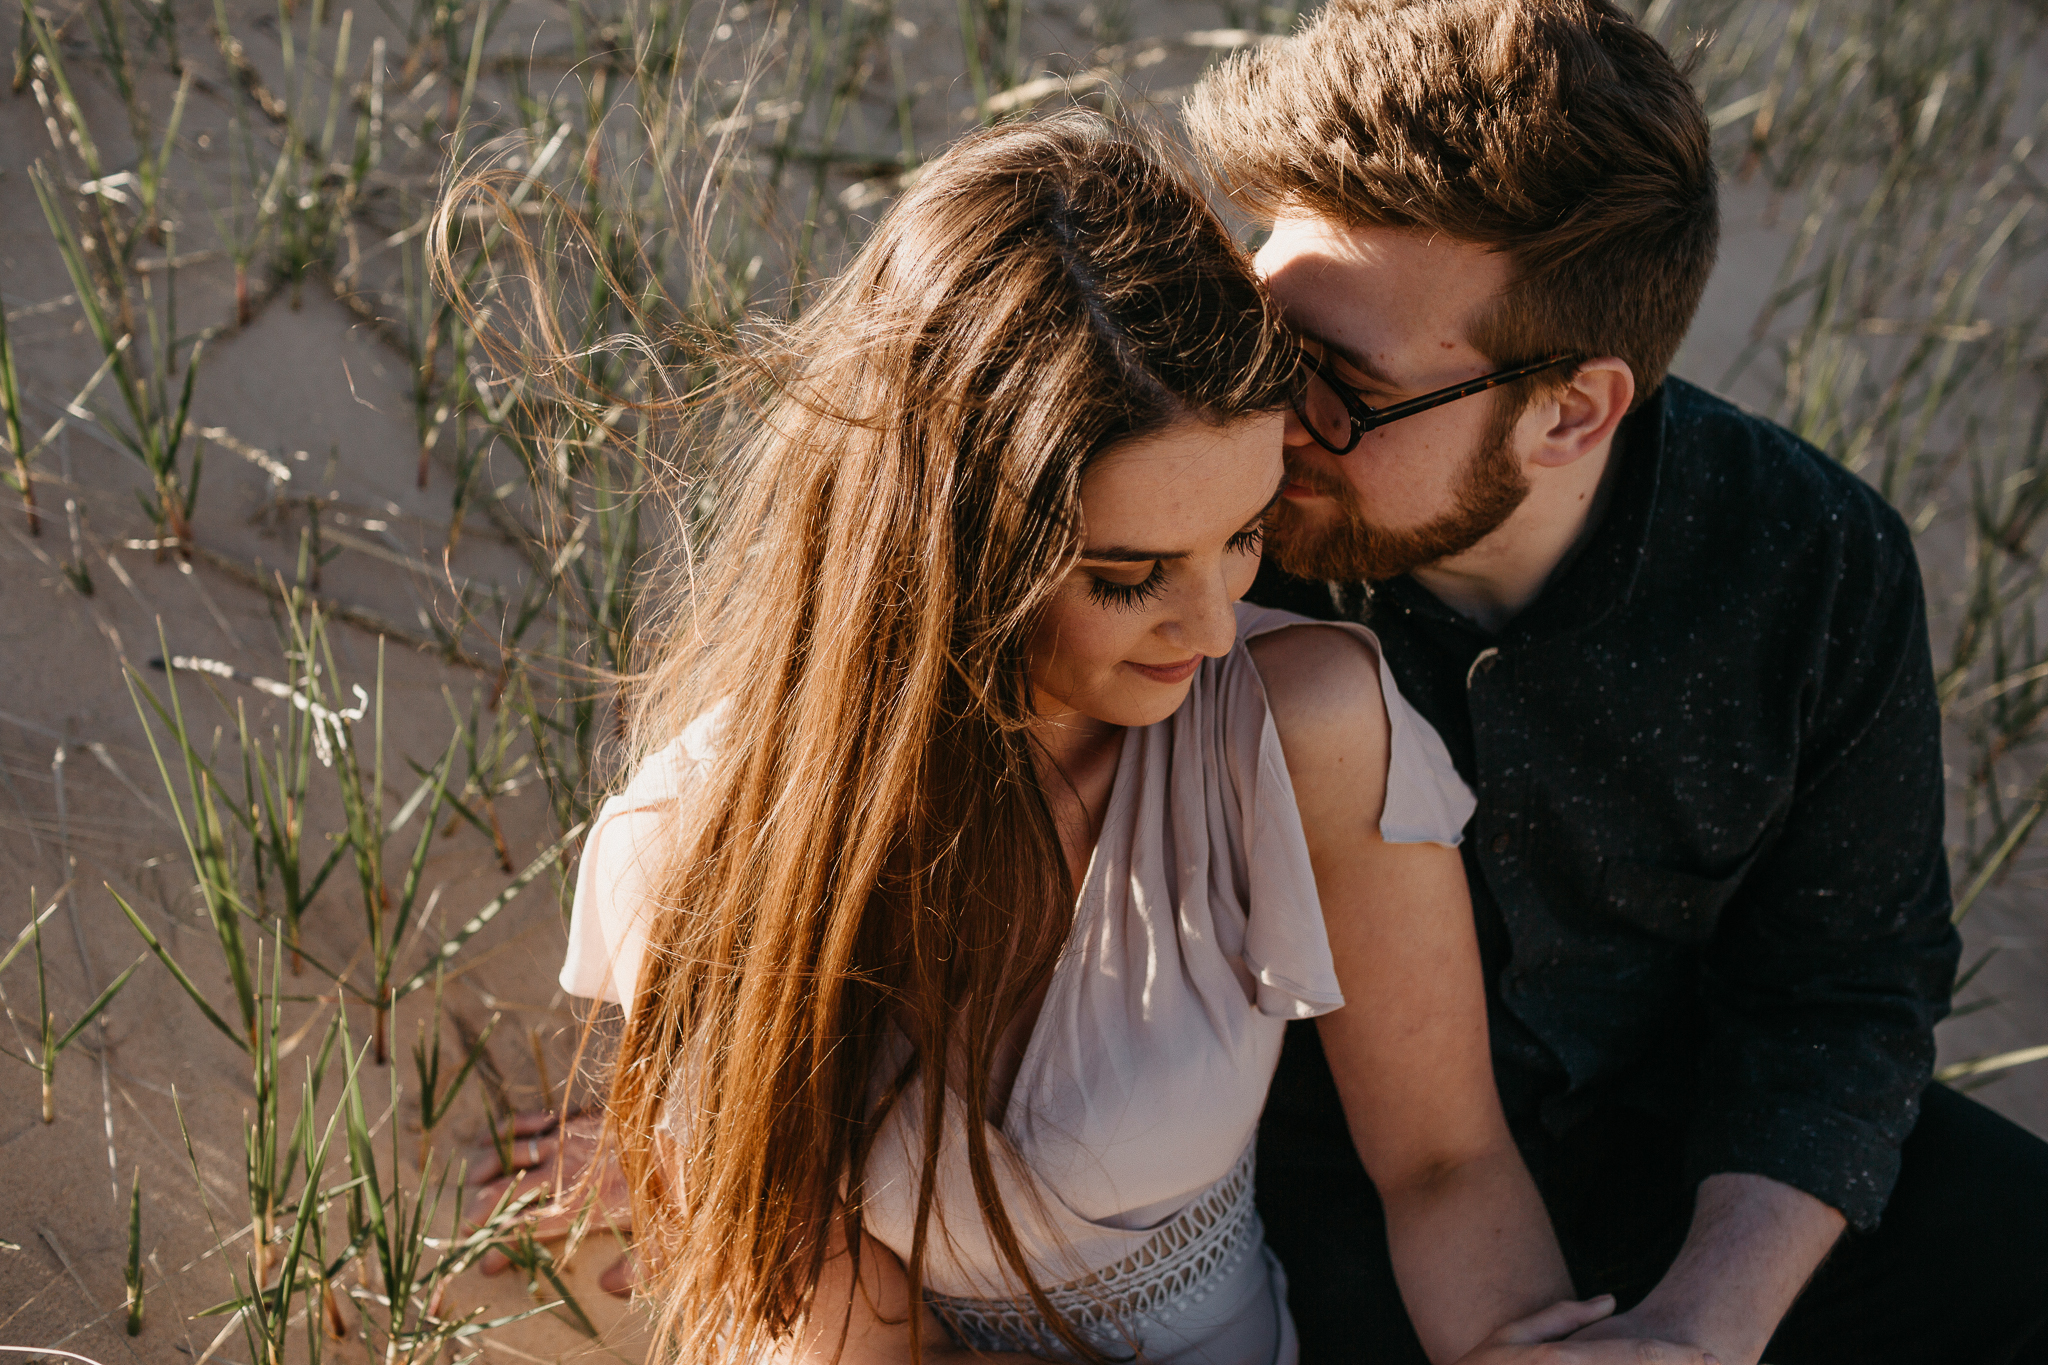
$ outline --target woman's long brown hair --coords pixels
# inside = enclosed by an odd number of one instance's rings
[[[612,1075],[608,1127],[633,1191],[636,1240],[667,1352],[686,1362],[753,1360],[809,1322],[842,1322],[851,1304],[814,1301],[835,1218],[857,1259],[867,1155],[888,1109],[919,1081],[924,1168],[908,1279],[918,1302],[946,1103],[962,1105],[974,1189],[1011,1275],[1049,1311],[996,1187],[986,1123],[998,1041],[1053,966],[1068,933],[1075,893],[1032,753],[1025,647],[1036,617],[1077,553],[1082,471],[1106,448],[1181,420],[1226,421],[1283,405],[1294,363],[1242,253],[1187,179],[1147,144],[1092,115],[1075,113],[980,133],[933,161],[823,298],[762,357],[775,377],[759,427],[738,449],[715,533],[638,688],[630,720],[635,750],[651,754],[715,704],[718,754],[678,809],[645,963]],[[1048,1312],[1070,1351],[1101,1357]]]

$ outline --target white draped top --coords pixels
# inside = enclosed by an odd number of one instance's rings
[[[1342,1006],[1303,832],[1277,734],[1246,641],[1305,618],[1241,604],[1234,650],[1200,666],[1184,703],[1166,721],[1126,731],[1100,834],[1077,899],[1072,928],[1031,1034],[993,1150],[1008,1209],[1043,1287],[1104,1282],[1104,1268],[1159,1262],[1158,1234],[1204,1200],[1238,1199],[1257,1245],[1243,1165],[1276,1063],[1285,1023]],[[715,721],[696,725],[646,763],[598,815],[580,870],[562,986],[582,996],[629,1001],[643,954],[650,854],[673,837],[674,802],[711,751]],[[1200,1290],[1121,1329],[1140,1338],[1148,1362],[1285,1365],[1294,1358],[1281,1277],[1269,1255],[1229,1259],[1216,1252],[1203,1264]],[[1402,698],[1383,659],[1378,667],[1392,736],[1382,835],[1390,841],[1456,844],[1475,804],[1437,735]],[[942,1148],[937,1219],[926,1258],[926,1288],[941,1299],[1002,1300],[1017,1296],[972,1195],[963,1134],[954,1132]],[[869,1161],[865,1228],[906,1258],[914,1236],[922,1106],[914,1093],[897,1106]],[[1378,641],[1362,626],[1342,625],[1375,649]]]

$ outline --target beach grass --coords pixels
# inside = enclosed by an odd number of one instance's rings
[[[454,1216],[464,1170],[444,1139],[466,1092],[492,1135],[510,1132],[509,1104],[487,1078],[498,1013],[444,1062],[442,990],[474,938],[536,881],[555,890],[622,755],[619,685],[659,617],[658,590],[718,510],[719,476],[692,438],[737,414],[690,405],[728,379],[740,332],[795,317],[927,159],[962,130],[1072,99],[1139,114],[1174,97],[1151,78],[1292,28],[1295,6],[1095,3],[1076,16],[1030,0],[567,1],[522,31],[507,0],[395,0],[358,11],[315,0],[270,11],[215,0],[210,13],[102,0],[64,16],[24,3],[14,72],[50,134],[30,181],[94,361],[62,379],[56,417],[32,415],[23,359],[0,316],[0,442],[26,531],[38,532],[47,454],[67,430],[92,428],[144,472],[151,548],[228,570],[275,602],[275,668],[262,677],[162,648],[163,676],[128,675],[208,927],[202,965],[109,887],[150,956],[246,1061],[254,1104],[244,1122],[246,1206],[217,1226],[232,1291],[219,1307],[256,1362],[362,1350],[389,1362],[462,1358],[525,1314],[486,1317],[461,1305],[457,1278],[495,1244],[524,1271],[542,1309],[589,1328],[550,1251],[518,1233],[519,1201],[468,1227]],[[1929,584],[1957,819],[1951,842],[1959,918],[2025,863],[2048,807],[2048,647],[2039,612],[2048,569],[2048,347],[2040,328],[2048,104],[2029,76],[2039,12],[2008,0],[1647,0],[1642,21],[1676,48],[1702,43],[1694,66],[1730,185],[1764,192],[1790,241],[1744,348],[1724,374],[1695,376],[1741,392],[1884,492],[1926,544],[1955,544],[1957,571]],[[417,462],[408,477],[447,508],[407,571],[434,599],[414,631],[350,599],[365,540],[295,468],[191,417],[223,339],[323,290],[351,310],[402,371]],[[266,469],[273,517],[297,526],[294,572],[235,562],[196,530],[207,447]],[[446,739],[422,754],[389,751],[386,651],[413,646],[450,663]],[[488,851],[497,889],[453,931],[433,929],[425,870],[443,831]],[[43,990],[21,1060],[39,1071],[50,1112],[58,1057],[131,976],[133,966],[62,1028]],[[225,261],[231,282],[218,316],[180,318],[180,234]],[[546,793],[546,829],[521,845],[497,807],[529,782]],[[355,962],[320,961],[306,928],[348,914],[361,924]],[[391,1063],[392,1008],[431,987],[409,1069]],[[140,1190],[131,1186],[127,1322],[144,1337]],[[506,549],[512,567],[496,580],[453,567],[479,538]],[[1978,1082],[2045,1055],[2038,1048],[1964,1062],[1952,1078]],[[279,1037],[312,1028],[321,1040],[298,1076],[283,1075]],[[189,129],[200,98],[226,123],[208,160]],[[38,965],[50,902],[8,951]],[[375,668],[353,673],[335,633],[374,643]],[[459,200],[442,201],[452,165],[479,173]],[[417,1147],[402,1151],[397,1113],[418,1115]],[[181,676],[222,699],[206,720]]]

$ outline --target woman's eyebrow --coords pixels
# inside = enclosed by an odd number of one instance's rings
[[[1280,500],[1288,481],[1284,471],[1272,494],[1264,505],[1245,524],[1246,528],[1266,517]]]
[[[1188,551],[1162,551],[1120,546],[1082,549],[1080,559],[1094,562],[1137,563],[1177,559],[1187,557]],[[1262,520],[1280,499],[1287,481],[1284,473],[1269,499],[1244,525],[1248,527]]]
[[[1082,549],[1080,557],[1085,560],[1104,562],[1134,563],[1176,559],[1186,557],[1187,551],[1160,551],[1117,546],[1098,549]]]

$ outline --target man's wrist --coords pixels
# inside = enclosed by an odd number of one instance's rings
[[[1738,1345],[1718,1338],[1710,1324],[1700,1321],[1696,1313],[1675,1310],[1670,1305],[1653,1302],[1654,1294],[1630,1310],[1602,1320],[1574,1334],[1572,1340],[1650,1339],[1694,1348],[1712,1356],[1723,1365],[1754,1365],[1762,1345],[1754,1353],[1744,1354]]]
[[[1694,1220],[1683,1249],[1654,1290],[1627,1313],[1582,1333],[1588,1339],[1629,1335],[1649,1336],[1710,1351],[1725,1365],[1755,1365],[1778,1324],[1840,1234],[1845,1221],[1838,1212],[1812,1196],[1765,1176],[1726,1172],[1703,1180],[1697,1197]]]
[[[1751,1344],[1749,1339],[1755,1332],[1743,1333],[1714,1310],[1716,1301],[1711,1293],[1699,1292],[1703,1287],[1691,1278],[1675,1282],[1668,1277],[1647,1298],[1616,1320],[1627,1322],[1627,1334],[1691,1346],[1714,1355],[1724,1365],[1754,1365],[1771,1333],[1767,1329]]]

